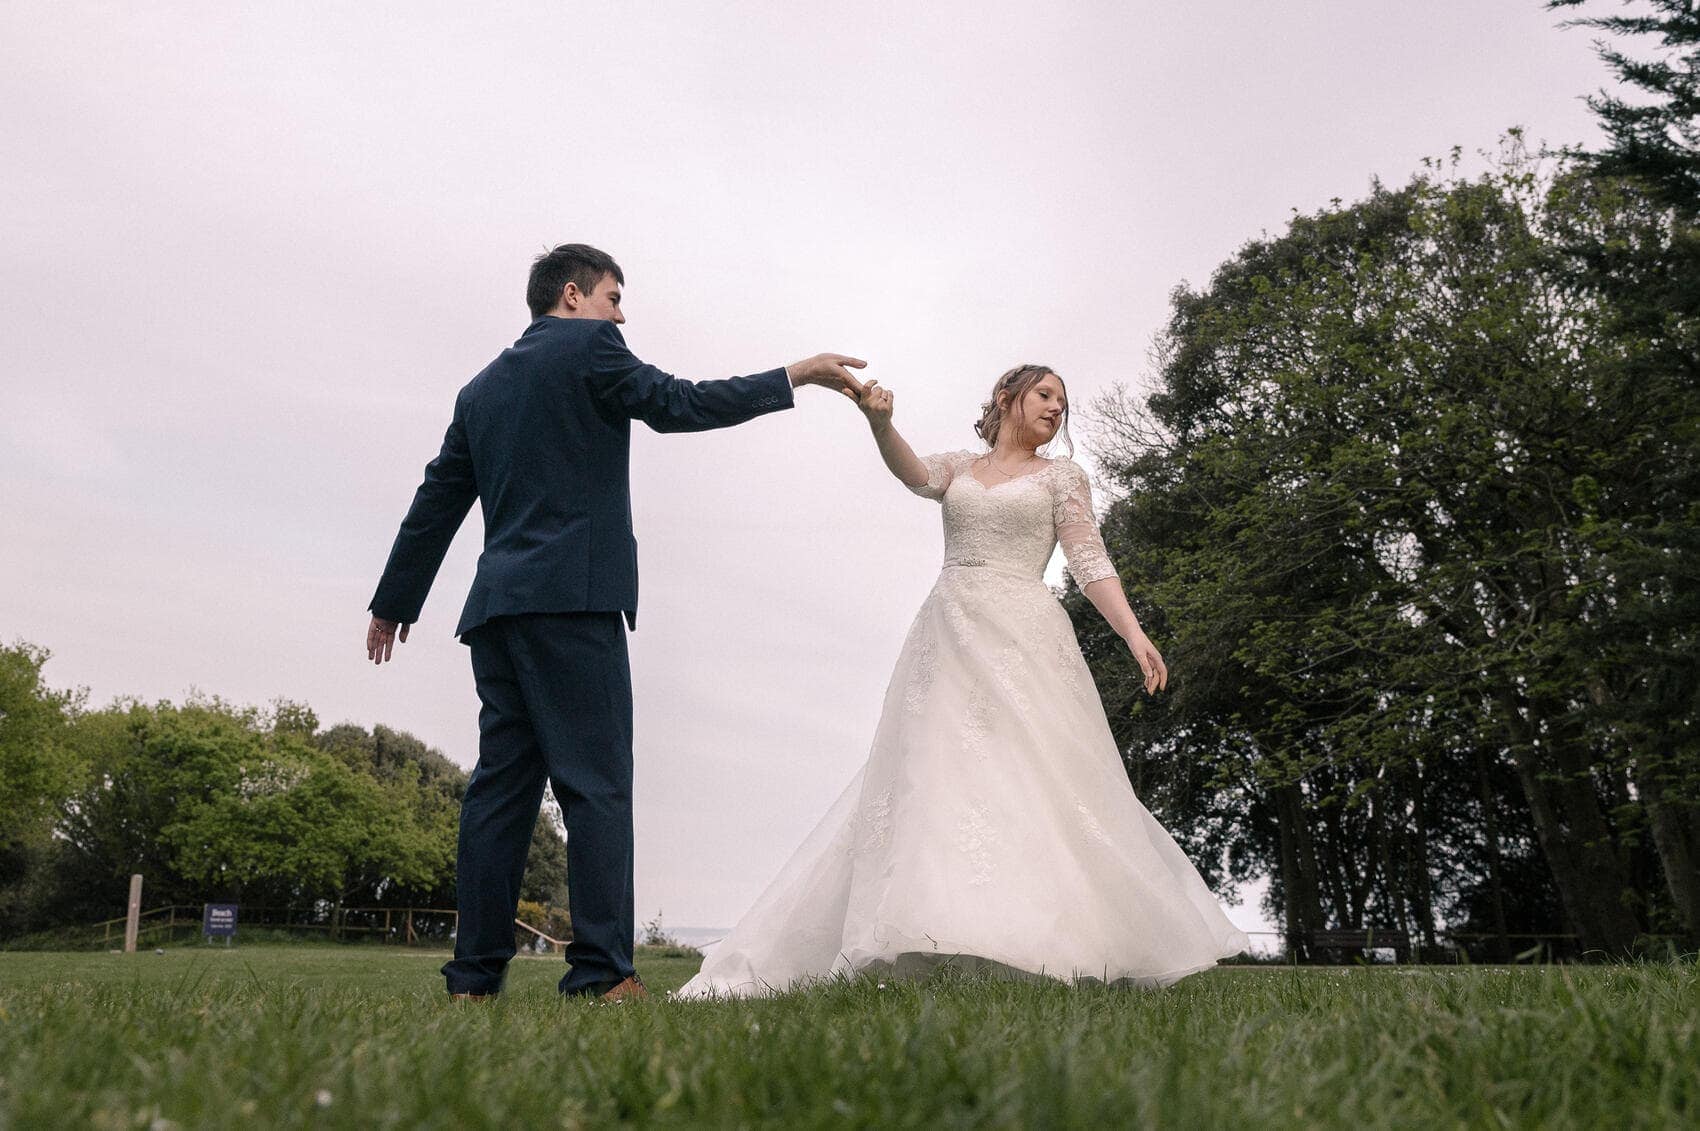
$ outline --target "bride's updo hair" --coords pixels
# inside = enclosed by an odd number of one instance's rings
[[[1058,383],[1064,385],[1065,406],[1061,424],[1050,444],[1062,440],[1066,443],[1068,456],[1073,456],[1073,444],[1067,430],[1070,409],[1066,402],[1066,384],[1054,370],[1044,365],[1024,364],[1011,369],[998,378],[993,387],[989,400],[983,404],[981,417],[974,426],[976,433],[989,448],[995,446],[999,431],[1014,408],[1020,404],[1028,392],[1046,376],[1056,377]]]

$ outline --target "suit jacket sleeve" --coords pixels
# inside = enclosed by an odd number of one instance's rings
[[[793,406],[794,398],[791,385],[782,368],[754,375],[696,382],[680,379],[644,363],[631,354],[616,323],[604,322],[592,336],[590,347],[590,381],[596,396],[630,418],[642,420],[657,432],[699,431],[736,425],[760,415]]]
[[[423,481],[402,524],[369,609],[380,618],[410,624],[416,621],[449,545],[478,494],[461,406],[457,401],[455,417],[447,429],[439,455],[426,466]]]

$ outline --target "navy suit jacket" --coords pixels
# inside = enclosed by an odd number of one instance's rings
[[[485,527],[484,548],[456,632],[462,636],[495,617],[528,613],[620,611],[635,629],[638,577],[628,475],[631,420],[638,418],[660,433],[728,427],[793,404],[792,386],[783,369],[701,383],[681,380],[641,362],[628,349],[615,322],[545,316],[533,322],[519,339],[461,390],[439,455],[431,461],[400,530],[369,609],[381,619],[415,623],[448,547],[475,498],[481,503]]]

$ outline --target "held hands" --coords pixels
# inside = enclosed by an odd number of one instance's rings
[[[368,659],[377,665],[391,659],[395,641],[406,642],[410,626],[373,616],[368,631],[366,640]]]
[[[862,392],[862,385],[848,370],[866,368],[866,361],[845,355],[822,353],[787,366],[786,372],[794,388],[807,384],[818,385],[842,393],[854,401],[858,400]]]
[[[879,432],[890,426],[893,414],[894,393],[890,390],[881,388],[876,380],[870,380],[863,386],[858,402],[858,406],[875,432]]]
[[[1168,670],[1160,653],[1144,633],[1140,632],[1131,637],[1127,642],[1144,675],[1144,688],[1148,694],[1154,694],[1158,691],[1167,690]]]

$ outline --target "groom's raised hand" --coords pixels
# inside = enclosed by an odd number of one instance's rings
[[[848,370],[866,368],[866,361],[845,355],[822,353],[787,366],[786,372],[794,388],[807,384],[819,385],[842,393],[854,401],[859,402],[863,390],[861,384]]]
[[[368,658],[376,665],[392,658],[393,646],[398,640],[404,644],[408,637],[409,625],[383,619],[373,615],[366,639]]]

